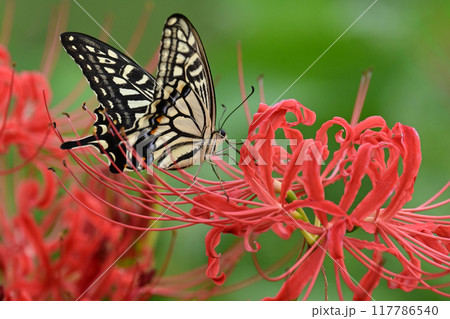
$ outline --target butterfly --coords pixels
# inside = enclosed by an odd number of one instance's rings
[[[93,146],[110,159],[109,167],[111,172],[118,173],[123,170],[144,169],[144,161],[148,166],[154,162],[160,168],[169,170],[185,168],[206,161],[214,154],[217,145],[227,137],[224,129],[215,129],[216,113],[215,94],[210,69],[203,45],[196,30],[187,18],[180,14],[174,14],[168,18],[163,28],[158,69],[156,79],[129,57],[104,42],[82,33],[68,32],[61,34],[61,43],[66,51],[80,67],[100,103],[94,112],[96,118],[93,127],[93,134],[79,139],[62,143],[61,149],[71,149],[88,146]]]

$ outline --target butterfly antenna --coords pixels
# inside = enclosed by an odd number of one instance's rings
[[[245,103],[253,94],[255,90],[253,86],[251,86],[251,91],[247,97],[229,114],[225,119],[222,124],[222,125],[218,126],[221,128],[219,129],[222,129],[225,123],[231,115]]]
[[[222,115],[221,116],[218,122],[220,125],[220,123],[222,120],[226,112],[226,108],[227,109],[225,105],[223,104],[221,104],[221,105],[223,109]],[[221,128],[223,127],[219,125]]]
[[[234,142],[227,140],[227,142],[229,145],[232,144],[236,146],[241,145],[245,144],[243,143],[245,142]]]

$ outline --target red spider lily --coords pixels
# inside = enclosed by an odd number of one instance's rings
[[[44,185],[33,178],[22,180],[16,190],[18,195],[15,202],[17,214],[10,219],[2,207],[0,211],[0,227],[2,235],[0,246],[0,271],[2,275],[3,299],[8,300],[64,300],[83,299],[98,300],[102,299],[121,300],[148,298],[148,294],[140,294],[140,289],[152,282],[154,271],[152,264],[152,249],[148,246],[136,246],[126,251],[136,238],[138,234],[99,219],[85,211],[68,197],[57,196],[55,181],[51,172],[45,169],[45,180]],[[124,260],[130,260],[129,265],[125,266],[113,264],[119,252],[126,252]],[[35,216],[41,210],[45,211],[41,221],[37,221]],[[72,189],[81,198],[85,197],[83,191]],[[95,282],[105,270],[109,271],[99,279],[99,283]]]
[[[82,188],[72,185],[68,190],[84,205],[79,205],[63,193],[57,191],[57,185],[52,171],[42,167],[43,183],[37,178],[22,179],[14,191],[16,198],[12,208],[5,205],[0,205],[0,273],[2,280],[0,287],[0,299],[7,300],[146,300],[155,295],[180,299],[205,299],[217,294],[214,288],[202,275],[205,271],[205,266],[174,276],[164,276],[164,272],[170,260],[171,255],[170,250],[163,265],[158,271],[154,267],[152,238],[151,233],[144,233],[122,227],[100,219],[84,207],[88,207],[100,210],[106,217],[143,229],[147,227],[149,221],[131,216],[118,216],[116,209],[109,209],[103,204],[98,202],[99,198],[108,199],[110,204],[141,216],[150,213],[121,196],[118,196],[100,184],[88,179],[83,181],[92,188],[97,197],[92,196]],[[235,247],[223,255],[226,270],[232,268],[243,252],[242,247]]]
[[[0,207],[0,273],[2,278],[0,299],[7,300],[146,300],[155,295],[180,299],[206,299],[219,293],[203,275],[205,266],[173,276],[164,276],[165,269],[169,263],[171,255],[170,250],[163,265],[158,271],[154,268],[152,234],[139,232],[116,225],[100,219],[84,207],[100,209],[107,217],[144,229],[149,222],[144,219],[137,219],[132,216],[118,217],[116,210],[105,209],[105,205],[98,202],[99,198],[108,198],[111,204],[143,216],[148,213],[140,207],[109,191],[100,184],[87,180],[85,184],[97,186],[93,190],[98,197],[93,197],[83,189],[73,186],[69,191],[84,204],[80,206],[68,196],[62,196],[58,192],[52,170],[43,169],[44,175],[44,183],[34,178],[23,179],[15,190],[17,213],[11,218],[8,213],[12,208]],[[224,268],[228,271],[232,268],[243,253],[242,247],[236,246],[223,255]],[[42,215],[41,221],[37,216]]]
[[[284,300],[296,299],[310,282],[304,297],[306,299],[320,270],[326,253],[334,260],[336,273],[354,293],[354,299],[368,299],[381,279],[386,279],[392,289],[397,287],[407,291],[414,289],[430,289],[444,295],[448,295],[438,289],[447,285],[433,286],[427,281],[449,274],[448,246],[450,241],[448,216],[429,216],[413,213],[446,204],[448,200],[432,206],[426,203],[415,210],[402,208],[412,195],[414,182],[421,160],[419,139],[416,130],[398,123],[390,130],[381,117],[372,117],[352,126],[340,117],[327,122],[317,131],[315,139],[304,139],[301,133],[293,127],[299,124],[313,124],[316,115],[294,100],[286,100],[272,107],[262,104],[250,127],[248,139],[241,150],[240,172],[218,159],[216,164],[234,179],[220,184],[200,179],[195,183],[192,175],[182,172],[184,179],[167,172],[169,177],[186,184],[186,188],[175,188],[156,174],[158,185],[151,184],[139,173],[137,179],[124,174],[123,179],[127,183],[115,183],[99,169],[86,163],[73,153],[74,158],[85,170],[110,188],[148,210],[150,204],[158,204],[164,207],[163,211],[152,211],[155,215],[153,219],[183,223],[163,229],[174,229],[197,224],[206,224],[212,227],[205,239],[207,254],[209,258],[206,275],[219,285],[223,284],[226,277],[221,268],[221,256],[215,250],[223,233],[229,233],[245,238],[244,247],[248,252],[257,252],[260,244],[253,245],[253,238],[259,234],[272,230],[282,238],[288,238],[295,229],[302,231],[310,246],[306,253],[283,274],[271,279],[257,266],[263,277],[269,280],[287,279],[275,299]],[[359,283],[347,273],[345,250],[369,270]],[[343,196],[337,204],[325,198],[325,187],[338,181],[344,182]],[[405,270],[398,274],[382,265],[385,254],[389,254],[399,259]],[[272,142],[279,127],[291,141],[291,153]],[[339,148],[330,155],[328,137],[329,130],[336,125],[343,127],[335,136]],[[365,177],[373,185],[362,200],[355,201]],[[365,241],[352,237],[351,232],[357,228],[373,236],[373,241]],[[419,257],[439,270],[433,273],[421,269]],[[311,208],[317,221],[311,224],[302,209]],[[285,116],[289,111],[297,117],[297,122],[287,123]],[[192,204],[191,213],[186,213],[179,205]],[[141,198],[130,196],[127,189],[140,194]],[[364,250],[374,251],[372,257],[365,254]],[[341,285],[338,281],[338,291],[342,299]],[[403,255],[397,244],[406,251],[407,256]],[[280,174],[284,178],[273,178],[274,173]],[[131,214],[132,212],[121,209],[122,213]]]
[[[428,216],[410,213],[431,208],[427,203],[415,210],[403,209],[404,204],[410,200],[421,159],[419,136],[414,129],[398,123],[390,130],[381,117],[372,117],[352,126],[339,117],[324,123],[317,132],[314,140],[307,140],[291,127],[300,123],[309,124],[315,117],[296,101],[284,101],[270,108],[262,104],[250,127],[248,143],[241,150],[241,162],[251,156],[255,161],[241,167],[250,187],[260,200],[269,205],[284,218],[283,223],[316,235],[315,241],[304,255],[285,273],[290,275],[275,298],[266,298],[266,300],[288,300],[297,299],[308,283],[312,283],[304,295],[305,300],[317,276],[326,253],[333,259],[337,280],[342,277],[347,286],[353,291],[355,300],[368,300],[381,278],[386,279],[391,287],[410,291],[417,288],[430,289],[444,295],[449,295],[428,283],[432,279],[450,274],[450,260],[448,253],[450,223],[447,216]],[[269,143],[256,151],[250,143],[256,139],[271,141],[277,128],[282,129],[287,138],[296,140],[287,164],[280,161],[278,147],[270,147]],[[367,273],[358,284],[347,270],[345,250],[369,269]],[[314,229],[306,228],[303,222],[293,219],[291,212],[308,207],[313,210],[318,228]],[[339,203],[333,203],[325,198],[325,187],[338,181],[344,181],[343,194]],[[383,267],[383,257],[389,253],[399,260],[404,269],[400,274]],[[328,132],[334,124],[343,128],[335,135],[339,148],[330,156],[329,151]],[[351,237],[350,231],[360,229],[374,237],[372,242]],[[357,195],[362,191],[361,186],[365,178],[371,182],[371,189],[361,201],[355,201]],[[436,271],[432,273],[422,269],[419,258],[435,267]],[[288,123],[285,119],[286,112],[292,112],[297,116],[298,122]],[[323,168],[311,150],[319,150],[321,159],[327,161]],[[272,176],[274,171],[284,176],[278,183]],[[301,145],[315,145],[303,155]],[[362,249],[373,250],[373,257],[367,256]],[[296,197],[290,199],[286,194],[294,190]],[[343,299],[341,287],[338,283],[339,296]],[[398,245],[407,253],[405,257]],[[444,205],[448,200],[434,206]],[[264,165],[257,165],[261,159]],[[304,109],[304,116],[299,110]]]
[[[41,73],[35,72],[26,72],[16,73],[14,69],[11,65],[11,61],[7,51],[4,47],[0,46],[0,95],[0,154],[5,154],[9,152],[12,146],[16,146],[23,163],[15,166],[12,170],[17,170],[37,157],[41,157],[41,162],[60,157],[61,159],[62,153],[59,149],[57,141],[53,135],[47,119],[44,96],[51,99],[51,93],[47,80]]]

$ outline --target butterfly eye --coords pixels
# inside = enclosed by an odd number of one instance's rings
[[[224,129],[220,129],[218,133],[224,138],[227,136],[225,135],[227,135],[225,130]]]

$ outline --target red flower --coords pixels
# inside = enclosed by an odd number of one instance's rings
[[[313,125],[315,114],[294,100],[288,100],[271,107],[262,104],[250,127],[248,139],[241,149],[240,172],[216,158],[217,165],[235,179],[221,184],[203,180],[193,183],[193,176],[182,171],[185,180],[165,171],[168,177],[186,183],[186,189],[175,188],[155,174],[159,186],[148,183],[142,175],[135,179],[123,174],[123,184],[113,183],[103,171],[88,165],[79,158],[75,157],[86,171],[104,181],[105,186],[118,192],[133,202],[148,209],[150,204],[158,204],[164,207],[163,211],[152,211],[159,221],[184,222],[180,225],[163,228],[167,230],[198,224],[206,224],[212,227],[205,239],[208,264],[205,274],[220,286],[227,279],[221,263],[222,255],[216,252],[222,234],[228,233],[245,238],[244,247],[249,252],[257,252],[261,246],[254,241],[257,235],[271,230],[282,238],[287,238],[297,229],[303,233],[310,247],[297,262],[275,280],[287,279],[275,299],[284,300],[297,299],[303,291],[306,300],[320,270],[326,253],[333,259],[338,283],[341,277],[354,294],[354,299],[367,300],[382,278],[386,279],[391,287],[409,291],[413,289],[431,289],[443,295],[447,294],[427,282],[432,279],[449,274],[448,248],[450,243],[448,216],[427,216],[414,213],[403,207],[411,198],[421,158],[419,138],[415,130],[399,123],[390,129],[381,117],[372,117],[352,126],[340,117],[324,123],[313,139],[305,139],[294,126],[300,124]],[[347,272],[348,253],[367,268],[367,273],[358,281]],[[326,199],[325,187],[339,181],[343,182],[344,188],[339,203]],[[399,260],[405,269],[399,274],[382,265],[387,253]],[[279,127],[291,142],[291,152],[275,143],[276,132]],[[337,125],[342,128],[335,136],[339,148],[331,154],[328,138],[329,130]],[[434,274],[421,269],[420,258],[438,269]],[[371,241],[355,238],[352,232],[357,230],[373,237]],[[315,222],[310,222],[302,209],[313,209]],[[362,184],[369,181],[371,186],[360,201]],[[285,114],[292,112],[298,119],[292,123],[286,122]],[[143,195],[139,198],[127,195],[126,188]],[[179,205],[192,204],[191,213],[186,213]],[[418,207],[417,211],[429,209],[427,205]],[[343,298],[340,284],[337,285],[339,295]],[[366,250],[373,251],[372,256],[365,254]],[[274,172],[283,177],[274,179]],[[406,255],[398,247],[402,247]]]
[[[11,172],[19,169],[32,160],[36,160],[41,162],[54,162],[55,157],[60,159],[63,153],[59,150],[59,146],[55,137],[51,132],[51,128],[48,122],[48,117],[46,111],[45,98],[51,100],[51,92],[46,78],[40,72],[26,72],[16,73],[13,67],[8,52],[4,47],[0,45],[0,95],[0,154],[5,154],[10,152],[11,146],[17,146],[18,154],[24,162],[7,171]]]
[[[311,124],[309,120],[315,118],[306,111],[304,117],[299,111],[305,107],[294,101],[284,101],[271,108],[263,105],[255,116],[249,131],[249,137],[240,154],[255,159],[244,166],[241,157],[241,167],[252,190],[265,204],[273,206],[273,211],[286,216],[282,222],[319,236],[299,261],[286,274],[291,274],[275,298],[279,300],[297,299],[308,282],[314,283],[326,252],[333,259],[337,278],[342,277],[347,285],[354,293],[354,299],[368,300],[381,278],[387,279],[391,288],[397,287],[407,291],[417,288],[432,289],[441,294],[449,295],[428,284],[428,280],[450,274],[448,251],[449,237],[441,231],[449,228],[448,216],[427,216],[408,213],[402,206],[412,198],[414,182],[419,168],[421,157],[419,137],[414,129],[398,123],[390,130],[381,117],[371,117],[354,126],[339,118],[326,122],[318,131],[314,140],[308,141],[290,128],[299,122],[287,123],[283,116],[288,112],[294,113],[300,123]],[[270,141],[275,137],[274,130],[282,128],[286,137],[296,140],[287,164],[280,161],[278,147],[259,147],[255,157],[255,145],[249,144],[256,139]],[[320,226],[320,231],[307,229],[303,224],[293,219],[288,213],[302,208],[310,208],[314,210],[316,221],[313,225]],[[359,283],[347,272],[345,252],[346,250],[369,269]],[[336,204],[325,199],[325,187],[337,181],[343,181],[345,186],[341,200]],[[383,257],[386,253],[393,254],[404,267],[403,273],[397,274],[383,266]],[[334,124],[343,127],[335,136],[340,147],[330,156],[328,149],[328,131]],[[351,236],[351,232],[358,228],[373,236],[373,241],[362,241]],[[371,188],[361,201],[355,201],[362,190],[361,185],[365,177],[370,180]],[[421,269],[419,258],[436,267],[437,271],[433,274]],[[303,152],[297,145],[308,145],[307,160],[299,158]],[[282,175],[281,186],[277,186],[277,180],[272,177],[274,170]],[[297,198],[288,200],[287,190],[294,190]],[[366,256],[361,249],[373,250],[373,257]],[[327,161],[322,169],[320,159]],[[338,286],[339,294],[343,299],[340,284]],[[407,252],[405,257],[398,245]],[[304,293],[306,299],[311,287]],[[427,210],[426,205],[417,210]],[[399,164],[403,168],[399,174]],[[278,189],[280,196],[274,195]],[[258,161],[265,163],[259,166]]]
[[[43,185],[34,179],[25,179],[18,185],[16,203],[19,211],[11,220],[2,208],[0,214],[2,239],[0,246],[0,270],[3,279],[2,283],[4,299],[9,300],[67,300],[82,299],[99,300],[103,299],[120,300],[148,298],[148,294],[142,295],[139,290],[152,282],[152,248],[147,246],[140,247],[135,246],[128,250],[124,259],[130,259],[129,266],[125,267],[115,263],[115,259],[130,246],[139,234],[101,220],[74,204],[69,197],[57,197],[55,181],[50,171],[45,170],[45,181]],[[46,214],[42,216],[42,220],[38,222],[35,217],[39,210],[45,210]],[[81,197],[87,196],[84,192],[75,189],[72,191]],[[86,197],[86,201],[92,200]]]

